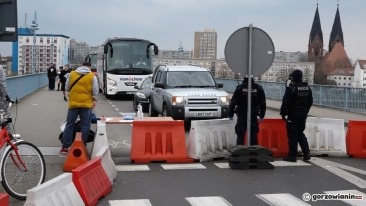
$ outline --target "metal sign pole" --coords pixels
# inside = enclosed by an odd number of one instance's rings
[[[248,55],[248,87],[247,110],[248,108],[247,113],[247,142],[248,146],[250,146],[251,122],[251,100],[252,94],[251,96],[252,84],[251,78],[252,68],[252,38],[253,26],[251,23],[249,26],[249,45],[248,50],[249,48]]]

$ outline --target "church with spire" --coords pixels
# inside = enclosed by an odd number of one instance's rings
[[[316,10],[313,22],[310,33],[308,45],[308,61],[316,62],[316,70],[321,70],[322,73],[327,76],[327,80],[334,80],[340,86],[348,86],[352,83],[354,74],[354,70],[351,63],[345,50],[345,46],[343,34],[339,9],[339,3],[337,3],[337,8],[335,17],[329,39],[328,50],[329,51],[323,50],[324,43],[322,30],[319,13],[318,4]],[[340,76],[345,76],[349,82],[342,82],[336,80]],[[316,74],[320,74],[317,71]],[[346,78],[342,77],[342,80]]]

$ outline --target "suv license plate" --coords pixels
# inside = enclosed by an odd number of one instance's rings
[[[205,117],[212,116],[212,113],[206,113],[200,112],[202,113],[195,113],[195,116],[198,117]]]

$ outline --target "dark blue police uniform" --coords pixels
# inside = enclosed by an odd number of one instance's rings
[[[280,115],[282,116],[282,119],[286,121],[286,126],[288,138],[289,151],[288,156],[283,160],[291,162],[297,162],[297,148],[298,144],[299,144],[304,155],[303,160],[306,161],[310,160],[310,152],[308,142],[306,137],[304,133],[308,113],[313,103],[312,91],[306,82],[302,82],[302,74],[301,70],[296,70],[291,73],[292,81],[286,88],[281,107]]]
[[[247,127],[247,121],[248,99],[247,101],[248,95],[248,78],[245,78],[242,84],[238,85],[232,97],[229,109],[229,118],[233,118],[234,113],[238,114],[237,115],[237,123],[235,127],[235,131],[237,135],[237,145],[244,145],[244,139]],[[257,117],[259,116],[261,120],[264,118],[266,110],[266,99],[265,94],[263,88],[259,84],[255,83],[252,78],[252,89],[251,93],[252,97],[251,102],[251,124],[250,145],[257,145],[258,143],[257,138],[257,134],[259,130]]]

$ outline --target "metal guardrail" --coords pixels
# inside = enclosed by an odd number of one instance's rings
[[[366,114],[366,89],[360,88],[355,88],[320,85],[310,85],[313,92],[314,105],[355,112]],[[36,73],[38,74],[25,75],[10,77],[7,78],[8,91],[11,98],[16,99],[16,98],[20,99],[30,94],[47,85],[48,83],[47,73]],[[270,99],[281,101],[285,91],[285,84],[283,83],[269,82],[257,81],[264,89],[267,98]],[[223,90],[232,93],[235,91],[236,86],[240,84],[243,80],[217,78],[217,81],[223,83]]]
[[[310,85],[313,93],[313,97],[314,105],[349,111],[366,114],[366,89],[362,88],[357,88],[343,87],[323,85]],[[275,100],[282,101],[283,96],[285,91],[285,83],[269,82],[257,81],[256,83],[260,84],[263,88],[266,94],[266,98]],[[215,79],[219,82],[222,82],[224,86],[223,90],[233,93],[235,90],[236,86],[240,84],[243,80],[223,79]]]
[[[8,77],[7,80],[7,84],[9,96],[14,100],[17,99],[21,99],[30,94],[38,90],[46,85],[48,85],[48,82],[47,73],[38,73],[36,74],[24,75]]]

